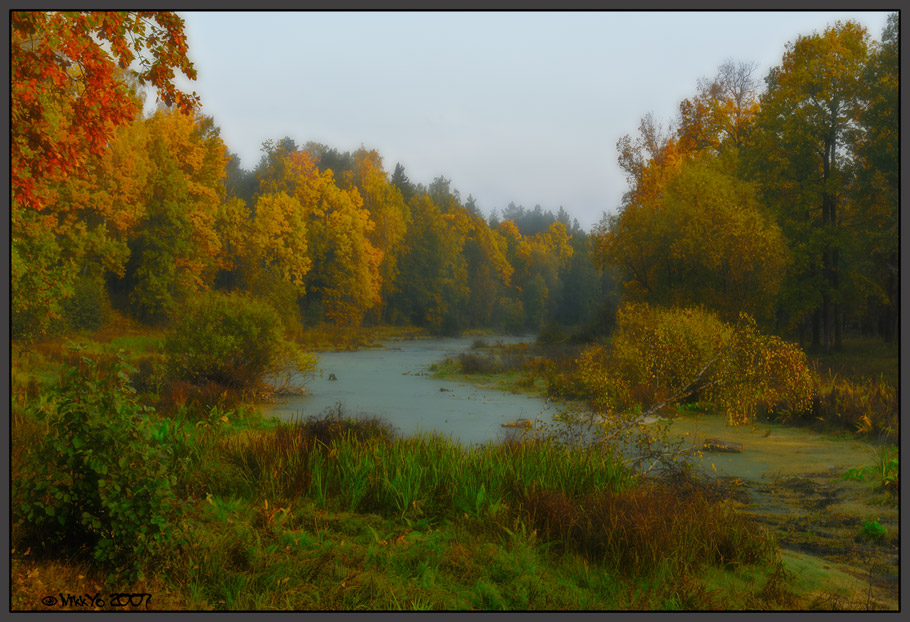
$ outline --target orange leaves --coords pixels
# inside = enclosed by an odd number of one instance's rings
[[[182,20],[171,14],[149,13],[145,18],[129,21],[126,14],[105,12],[89,13],[31,11],[11,13],[11,178],[15,205],[36,208],[45,205],[39,185],[60,180],[82,168],[85,154],[101,154],[116,127],[131,121],[139,111],[130,87],[120,79],[115,68],[128,66],[135,56],[126,41],[131,35],[137,42],[135,52],[147,52],[165,72],[155,76],[141,71],[136,75],[140,84],[151,83],[165,101],[179,101],[187,111],[195,105],[195,99],[178,92],[172,83],[175,66],[192,78],[192,65],[186,58],[186,47],[172,44],[142,50],[142,34],[147,27],[182,37]],[[110,43],[110,52],[100,45],[94,36]]]

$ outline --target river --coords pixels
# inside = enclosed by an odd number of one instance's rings
[[[549,421],[556,408],[543,399],[433,378],[429,369],[435,363],[469,350],[475,338],[441,338],[385,342],[382,349],[367,349],[354,352],[319,352],[320,373],[306,382],[308,395],[290,398],[263,408],[265,413],[287,421],[319,414],[340,404],[347,416],[375,415],[390,423],[401,436],[409,436],[419,433],[436,433],[468,445],[500,441],[511,433],[509,428],[503,428],[501,424],[522,418]],[[487,342],[515,343],[523,340],[514,337],[486,338]],[[332,373],[337,380],[329,379]]]

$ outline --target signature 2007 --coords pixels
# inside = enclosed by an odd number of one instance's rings
[[[48,607],[103,607],[107,606],[116,608],[149,606],[151,594],[147,593],[111,593],[106,601],[100,593],[79,595],[59,593],[58,595],[49,595],[42,598],[41,603]]]

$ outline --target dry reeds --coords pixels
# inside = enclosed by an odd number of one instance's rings
[[[648,483],[628,490],[595,492],[573,498],[560,491],[537,489],[528,492],[522,503],[530,523],[548,538],[566,549],[574,550],[595,561],[611,564],[621,571],[636,575],[646,574],[665,566],[675,570],[691,569],[706,564],[719,566],[765,562],[773,558],[774,548],[769,539],[724,505],[713,502],[696,490],[684,495],[663,483]]]

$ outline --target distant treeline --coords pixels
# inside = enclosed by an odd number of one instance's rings
[[[515,332],[534,331],[551,322],[599,331],[610,327],[620,299],[665,306],[702,306],[728,320],[747,312],[768,329],[828,348],[836,347],[850,326],[891,339],[898,333],[898,166],[899,20],[893,13],[879,43],[853,21],[793,41],[759,88],[752,64],[725,62],[714,78],[699,81],[696,95],[680,103],[678,118],[666,129],[648,114],[636,135],[618,141],[619,159],[630,185],[619,210],[585,233],[561,206],[557,213],[512,204],[485,217],[470,194],[465,200],[444,176],[425,185],[411,181],[400,163],[388,172],[378,151],[362,148],[352,153],[313,143],[299,146],[290,138],[266,142],[256,169],[245,171],[220,138],[215,120],[199,115],[198,100],[173,88],[174,68],[193,77],[181,21],[174,13],[13,13],[11,20],[12,329],[15,339],[98,325],[112,307],[151,325],[169,322],[196,292],[211,289],[248,291],[271,302],[291,330],[321,322],[349,325],[388,323],[422,326],[442,334],[483,326]],[[140,85],[156,86],[162,104],[151,116],[141,117]],[[154,60],[139,74],[120,69],[137,56]],[[98,45],[93,35],[110,41],[108,49]]]

